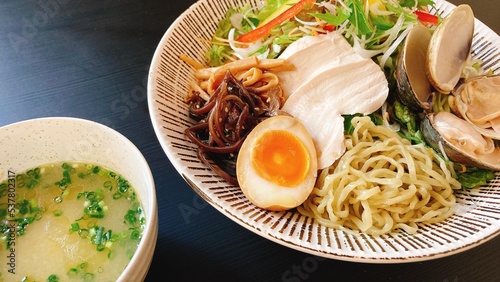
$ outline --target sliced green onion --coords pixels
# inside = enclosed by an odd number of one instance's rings
[[[59,280],[58,276],[54,274],[50,275],[47,279],[47,282],[58,282]]]
[[[100,226],[95,228],[96,230],[96,234],[94,240],[94,244],[99,245],[97,246],[101,245],[103,237],[104,229],[104,227]]]
[[[112,240],[113,236],[112,231],[110,228],[108,231],[103,234],[104,239],[107,241],[108,241]]]
[[[100,244],[96,246],[96,250],[100,252],[104,250],[106,246],[102,244]]]
[[[87,238],[89,234],[89,230],[87,229],[79,229],[78,231],[78,235],[82,238]]]
[[[132,231],[130,238],[131,236],[131,239],[136,240],[140,238],[141,232],[139,230],[136,230]]]
[[[95,227],[96,223],[95,221],[92,221],[88,222],[87,226],[88,228],[92,228]]]
[[[94,192],[85,192],[85,198],[90,201],[94,200],[96,197],[96,193]]]
[[[32,199],[30,199],[29,203],[29,207],[30,213],[32,213],[40,211],[40,208],[37,202],[33,197]]]
[[[106,181],[103,183],[103,187],[109,190],[112,190],[113,185],[112,185],[111,181]]]
[[[94,274],[89,272],[86,272],[84,275],[83,280],[86,281],[92,281],[94,278]]]
[[[76,268],[69,268],[71,269],[67,272],[68,276],[73,277],[74,277],[78,274],[79,270]]]

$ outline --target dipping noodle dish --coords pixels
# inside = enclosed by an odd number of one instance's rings
[[[152,68],[158,75],[149,86],[153,89],[152,118],[161,124],[155,127],[160,140],[172,140],[164,148],[179,172],[200,195],[237,222],[277,242],[319,255],[340,254],[340,258],[380,257],[402,259],[415,249],[453,244],[457,239],[442,242],[429,234],[458,213],[467,213],[474,205],[460,204],[457,199],[495,180],[500,170],[500,83],[497,66],[474,55],[473,44],[478,25],[470,5],[448,6],[446,13],[442,13],[434,0],[329,0],[267,0],[263,1],[246,1],[239,4],[220,3],[219,19],[209,37],[192,27],[206,20],[203,15],[211,4],[192,7],[193,17],[189,12],[166,34],[165,45],[160,45],[156,55],[159,60]],[[180,71],[184,85],[166,66],[178,59],[189,71]],[[184,106],[188,113],[179,121],[174,121],[167,112],[182,113]],[[412,237],[421,240],[415,245],[403,239]],[[213,179],[196,161],[217,175]],[[189,48],[183,48],[184,41],[197,41]],[[182,101],[173,95],[181,93]]]

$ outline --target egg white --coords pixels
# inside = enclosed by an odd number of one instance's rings
[[[261,208],[271,210],[287,210],[298,206],[306,200],[314,187],[317,176],[317,157],[313,141],[306,128],[296,119],[290,116],[284,115],[278,115],[267,119],[257,125],[249,134],[242,145],[238,154],[236,172],[239,185],[242,191],[249,201]],[[252,155],[254,147],[260,136],[271,130],[283,130],[288,132],[293,135],[301,141],[307,150],[309,155],[309,170],[303,181],[292,187],[285,187],[262,178],[254,169],[252,163]]]

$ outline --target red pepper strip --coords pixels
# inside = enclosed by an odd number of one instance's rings
[[[235,40],[239,42],[248,43],[253,42],[269,34],[270,31],[276,26],[297,15],[301,11],[309,4],[312,5],[317,1],[315,0],[301,0],[267,23],[243,35]]]
[[[334,25],[325,25],[323,28],[323,30],[328,31],[330,32],[335,30],[336,26]]]
[[[438,24],[438,17],[435,15],[430,14],[419,10],[416,10],[415,13],[420,21],[424,23],[428,23],[437,26]]]

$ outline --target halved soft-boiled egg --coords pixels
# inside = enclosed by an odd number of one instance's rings
[[[298,206],[306,200],[314,187],[317,176],[317,157],[313,141],[303,124],[293,117],[285,115],[279,115],[268,118],[257,125],[246,138],[239,151],[236,170],[238,182],[245,196],[255,205],[261,208],[271,210],[287,210]]]

